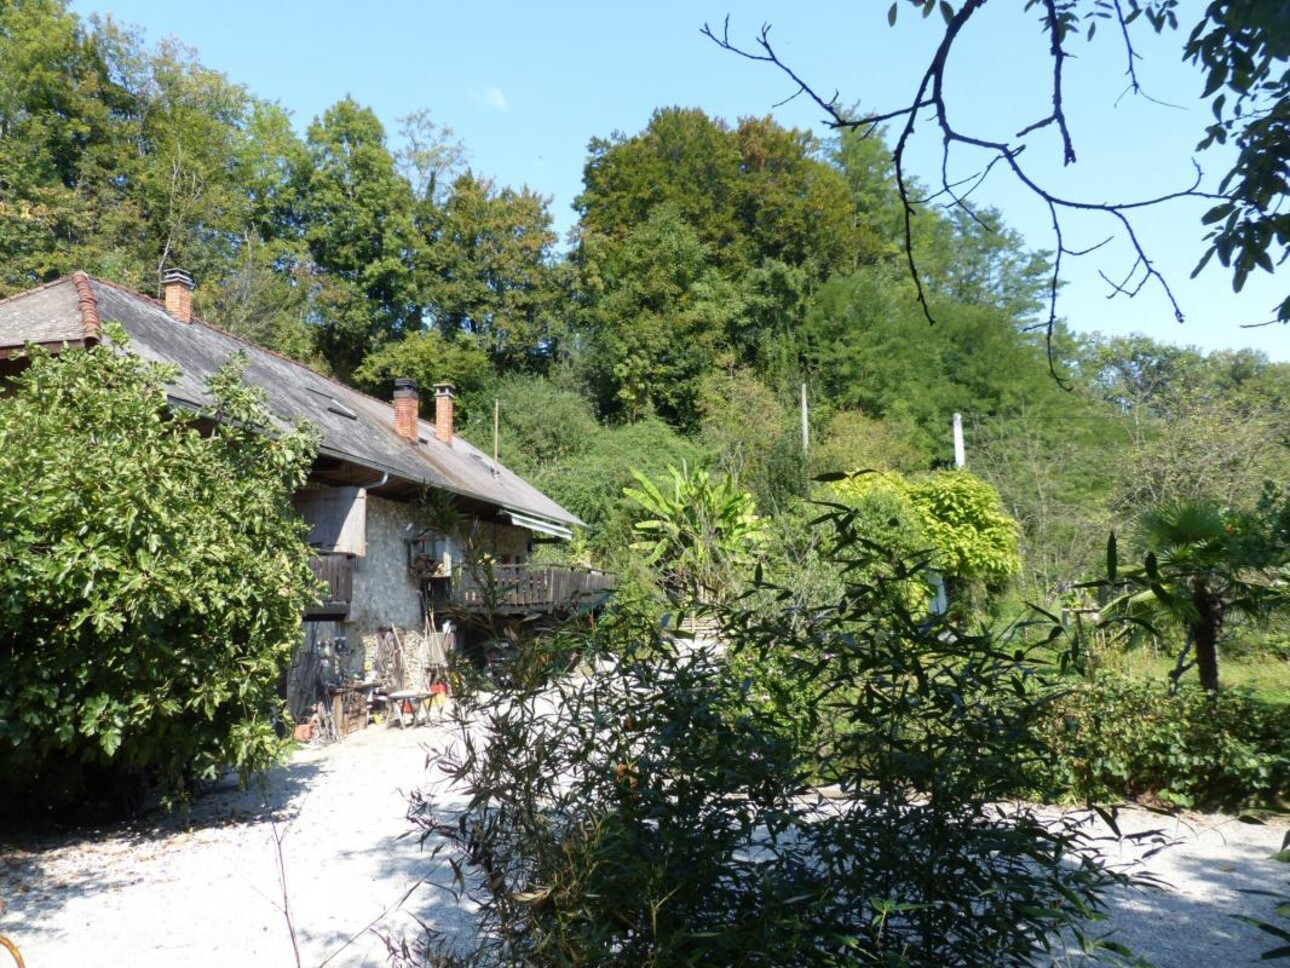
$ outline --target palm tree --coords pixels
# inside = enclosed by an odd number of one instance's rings
[[[1174,500],[1145,512],[1139,522],[1139,534],[1147,551],[1143,565],[1111,578],[1126,589],[1104,611],[1110,621],[1130,622],[1132,632],[1147,631],[1154,635],[1169,627],[1183,630],[1186,640],[1171,677],[1175,689],[1182,675],[1195,665],[1203,688],[1214,693],[1219,687],[1217,646],[1226,618],[1235,615],[1258,621],[1290,602],[1286,581],[1290,550],[1279,530],[1284,508],[1274,511],[1266,501],[1258,512],[1238,513],[1228,511],[1211,502]],[[1186,658],[1194,647],[1195,659],[1189,663]]]

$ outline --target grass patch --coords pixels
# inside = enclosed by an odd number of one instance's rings
[[[1236,688],[1249,689],[1260,701],[1279,706],[1290,707],[1290,661],[1276,656],[1249,656],[1238,659],[1224,659],[1220,656],[1219,674],[1222,688]],[[1149,648],[1125,650],[1110,648],[1097,656],[1098,667],[1115,671],[1132,678],[1159,681],[1163,689],[1175,665],[1175,658],[1163,651],[1157,652]],[[1183,678],[1183,684],[1196,684],[1196,673],[1194,669],[1188,671]]]

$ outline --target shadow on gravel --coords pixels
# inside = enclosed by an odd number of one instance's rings
[[[386,906],[371,911],[370,920],[344,930],[335,929],[334,923],[307,918],[296,926],[304,963],[320,965],[385,964],[386,943],[411,945],[424,937],[428,927],[448,938],[465,940],[475,930],[468,909],[461,907],[453,893],[453,872],[443,859],[432,856],[433,842],[429,839],[422,848],[418,831],[406,837],[392,836],[373,842],[371,848],[360,852],[338,853],[337,860],[349,860],[362,855],[378,858],[382,869],[381,883]],[[380,958],[372,958],[373,947],[379,948]]]
[[[1272,835],[1260,838],[1233,821],[1221,827],[1180,826],[1170,832],[1177,842],[1149,861],[1149,868],[1160,880],[1161,886],[1118,890],[1108,896],[1107,920],[1092,927],[1094,936],[1107,933],[1157,968],[1192,968],[1211,965],[1240,966],[1265,964],[1260,955],[1274,945],[1274,939],[1234,918],[1236,914],[1276,923],[1273,898],[1247,892],[1286,890],[1287,866],[1269,858],[1276,845],[1269,846]]]
[[[30,833],[0,836],[0,934],[8,918],[22,918],[27,932],[39,933],[41,924],[60,910],[71,897],[88,897],[121,889],[134,881],[129,875],[107,874],[108,865],[94,863],[94,857],[107,854],[117,857],[124,855],[144,861],[162,855],[177,840],[210,828],[242,825],[248,828],[289,820],[299,799],[322,768],[320,762],[296,761],[278,766],[243,790],[233,774],[202,790],[189,808],[168,812],[157,808],[137,820],[52,834]],[[62,873],[51,873],[52,861],[68,859],[82,862],[57,864]]]

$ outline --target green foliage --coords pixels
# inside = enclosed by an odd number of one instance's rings
[[[1290,792],[1290,724],[1282,709],[1263,703],[1247,691],[1230,689],[1214,697],[1197,688],[1186,688],[1171,696],[1160,681],[1130,678],[1111,672],[1100,672],[1068,689],[1054,703],[1044,734],[1051,751],[1039,771],[1045,776],[1035,786],[1055,785],[1082,799],[1146,798],[1174,806],[1210,809],[1272,804]]]
[[[430,207],[424,230],[428,243],[421,272],[430,319],[446,337],[468,336],[503,370],[540,368],[555,354],[561,333],[559,304],[563,295],[551,257],[556,241],[547,200],[528,190],[497,189],[468,171],[457,178],[441,207]]]
[[[720,602],[736,588],[741,576],[739,572],[753,564],[756,550],[767,539],[763,523],[756,512],[755,500],[732,477],[722,475],[714,479],[707,470],[669,467],[670,487],[666,492],[640,472],[632,471],[638,487],[625,489],[625,494],[638,508],[633,528],[639,540],[633,547],[644,553],[645,562],[658,568],[663,584],[682,606]]]
[[[878,516],[887,513],[894,524],[900,522],[911,536],[897,545],[908,553],[913,550],[910,543],[924,543],[924,548],[932,552],[930,564],[947,576],[972,581],[999,582],[1015,574],[1019,566],[1016,523],[1003,511],[998,494],[990,485],[966,470],[942,471],[909,480],[893,472],[854,475],[834,486],[844,500],[883,501],[871,512]]]
[[[295,177],[301,188],[297,210],[311,262],[327,272],[317,306],[321,325],[318,345],[331,366],[342,375],[352,372],[369,348],[409,329],[420,329],[420,306],[411,256],[420,250],[420,239],[412,217],[413,201],[409,184],[398,173],[381,124],[373,111],[347,98],[330,107],[309,126],[306,139],[307,157]]]
[[[388,399],[393,380],[404,377],[412,378],[424,391],[429,391],[436,383],[453,383],[462,399],[471,400],[484,385],[490,381],[492,371],[487,353],[474,344],[464,340],[448,340],[436,329],[412,334],[367,353],[362,362],[353,372],[352,379],[356,384],[381,399]],[[463,419],[468,419],[470,408],[463,408]],[[491,406],[489,409],[490,433],[491,438]]]
[[[602,406],[635,415],[647,401],[664,417],[689,430],[694,427],[694,384],[708,371],[732,365],[752,366],[779,391],[799,378],[799,330],[815,288],[831,273],[848,271],[869,255],[847,183],[810,134],[782,128],[769,119],[743,119],[735,129],[696,110],[674,108],[656,111],[644,132],[592,142],[577,207],[582,217],[578,264],[580,288],[586,300],[593,351],[603,354]]]
[[[806,494],[809,488],[809,470],[801,449],[801,432],[797,411],[782,405],[774,391],[745,367],[709,374],[700,384],[699,407],[702,417],[699,438],[715,453],[715,467],[735,478],[754,495],[759,506],[775,515]]]
[[[895,419],[881,420],[871,417],[859,410],[839,410],[831,414],[818,440],[811,448],[811,468],[817,474],[835,473],[858,467],[909,474],[925,470],[931,465],[931,453],[922,446],[926,441],[922,434],[908,422]]]
[[[970,580],[997,582],[1014,575],[1019,567],[1016,523],[1004,512],[997,490],[967,470],[936,472],[911,482],[908,491],[910,500],[922,516],[926,532],[938,553],[940,565],[946,574]]]
[[[932,588],[926,568],[941,568],[943,558],[930,537],[925,516],[910,498],[910,482],[896,473],[865,473],[861,472],[837,483],[832,490],[850,513],[849,525],[869,541],[874,542],[903,560],[911,562],[920,561],[927,567],[912,571],[904,583],[902,592],[906,606],[912,611],[925,610],[932,599]]]
[[[738,295],[714,264],[715,255],[673,207],[662,205],[620,242],[603,237],[585,239],[582,260],[583,287],[592,298],[585,319],[594,343],[591,357],[605,411],[622,413],[632,421],[654,412],[681,428],[692,428],[698,420],[697,398],[702,377],[714,367],[727,326],[739,310]]]
[[[1223,265],[1233,268],[1233,288],[1238,292],[1255,267],[1269,272],[1290,253],[1290,217],[1279,204],[1290,187],[1290,122],[1290,27],[1283,9],[1268,0],[1214,1],[1188,36],[1183,55],[1206,73],[1204,96],[1211,97],[1214,119],[1198,149],[1234,142],[1240,153],[1218,188],[1227,198],[1206,212],[1203,223],[1212,226],[1206,238],[1211,243],[1196,272],[1216,253]],[[1277,307],[1277,318],[1283,322],[1290,320],[1289,296]]]
[[[839,409],[858,409],[872,417],[916,425],[923,438],[914,440],[919,449],[948,456],[948,428],[954,411],[983,417],[1013,414],[1022,408],[1061,395],[1050,379],[1042,342],[1025,330],[1026,318],[1017,314],[1018,306],[993,294],[989,279],[1005,270],[983,267],[976,274],[962,268],[963,282],[946,281],[947,292],[934,305],[938,324],[930,327],[924,318],[912,285],[898,267],[863,266],[850,274],[833,276],[818,292],[801,327],[800,350],[819,390]],[[1025,255],[1016,246],[989,254],[989,259],[1019,259]],[[958,257],[958,249],[950,248],[939,257],[949,266]],[[974,301],[967,300],[967,291],[974,286],[985,291],[971,294]],[[953,285],[965,291],[961,301],[955,293]]]
[[[1202,354],[1198,350],[1164,345],[1140,336],[1091,340],[1088,349],[1091,376],[1099,393],[1122,415],[1115,506],[1134,515],[1143,508],[1178,499],[1209,502],[1247,510],[1258,500],[1264,481],[1284,479],[1290,472],[1290,451],[1284,446],[1290,426],[1290,366],[1270,363],[1262,354],[1249,351]]]
[[[511,374],[493,382],[479,394],[478,404],[471,410],[487,417],[486,421],[472,419],[464,432],[483,449],[486,436],[491,447],[492,423],[492,400],[499,404],[500,455],[503,464],[527,476],[561,475],[570,462],[595,450],[600,439],[609,432],[598,424],[590,401],[566,383],[552,377],[518,374]]]
[[[1229,614],[1261,622],[1290,604],[1283,577],[1290,562],[1290,542],[1285,522],[1290,521],[1290,500],[1271,488],[1258,512],[1239,514],[1210,504],[1177,501],[1144,511],[1139,526],[1146,553],[1144,564],[1118,571],[1114,535],[1108,550],[1108,585],[1123,591],[1104,611],[1107,623],[1126,623],[1129,636],[1158,635],[1172,627],[1184,630],[1186,637],[1173,678],[1174,683],[1195,663],[1203,687],[1212,693],[1219,688],[1217,645]],[[1187,653],[1195,647],[1196,662],[1186,663]]]
[[[110,346],[65,351],[58,359],[37,352],[0,405],[0,769],[8,779],[4,808],[84,796],[91,777],[147,778],[173,794],[189,779],[213,777],[229,766],[246,774],[271,764],[281,748],[273,727],[281,713],[276,683],[299,632],[299,615],[315,590],[301,524],[290,507],[291,494],[303,481],[315,446],[312,431],[271,427],[256,394],[240,383],[235,365],[211,380],[211,409],[197,417],[167,410],[166,387],[174,372],[129,355],[123,330],[113,327]]]
[[[584,176],[584,190],[576,202],[585,230],[613,238],[623,238],[664,206],[672,208],[713,252],[730,279],[771,259],[796,266],[809,265],[817,278],[851,266],[858,243],[846,181],[836,169],[819,158],[821,150],[811,133],[783,128],[769,118],[745,118],[734,129],[696,109],[668,108],[656,110],[645,129],[637,135],[592,140]]]
[[[826,540],[839,573],[879,578],[849,581],[842,595],[820,609],[732,605],[719,612],[724,639],[750,662],[784,661],[802,686],[796,717],[824,729],[818,744],[791,741],[722,654],[699,641],[663,634],[652,622],[616,630],[631,646],[603,652],[586,636],[564,636],[545,648],[580,652],[595,661],[595,674],[560,676],[484,696],[458,696],[455,744],[436,765],[467,790],[467,806],[417,798],[417,814],[471,894],[480,930],[469,952],[425,944],[439,964],[594,964],[608,967],[725,964],[944,966],[1045,964],[1064,930],[1095,946],[1082,924],[1098,910],[1101,891],[1126,879],[1101,867],[1088,836],[1074,821],[1045,821],[1026,807],[1002,806],[1023,776],[1022,764],[1045,753],[1031,727],[1043,712],[1045,691],[1015,641],[923,630],[888,583],[907,567],[871,544],[838,513]],[[809,783],[812,771],[839,783],[831,798],[819,797]]]
[[[535,468],[528,479],[589,525],[593,547],[600,555],[617,555],[624,551],[632,540],[630,503],[623,495],[624,489],[634,483],[630,473],[634,467],[653,478],[663,478],[669,465],[701,464],[709,457],[695,442],[683,437],[658,418],[648,418],[631,424],[598,428],[581,441],[570,442],[568,452],[559,462]]]

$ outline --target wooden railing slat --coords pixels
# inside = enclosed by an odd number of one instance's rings
[[[541,607],[567,603],[576,598],[595,594],[614,587],[615,582],[613,576],[589,569],[579,569],[555,566],[497,565],[492,567],[492,578],[496,588],[497,605],[505,607]],[[482,607],[487,599],[487,590],[479,576],[466,569],[459,569],[454,576],[453,599],[462,605]]]

